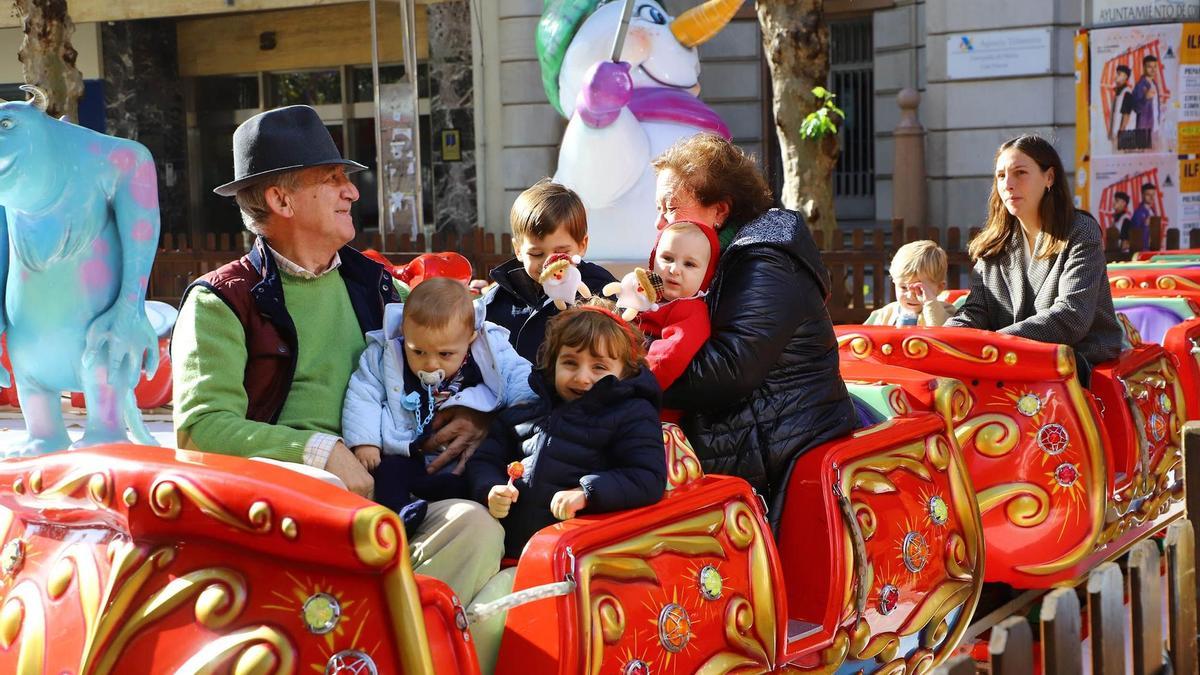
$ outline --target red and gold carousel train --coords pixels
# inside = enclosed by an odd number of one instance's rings
[[[1072,582],[1183,515],[1182,425],[1200,417],[1200,266],[1173,259],[1112,267],[1110,277],[1131,345],[1117,361],[1097,366],[1090,389],[1081,388],[1069,348],[974,330],[839,326],[838,339],[843,371],[866,427],[802,455],[791,472],[778,528],[772,532],[761,501],[742,479],[705,474],[678,427],[663,426],[670,480],[668,495],[655,507],[563,522],[536,534],[517,563],[515,592],[499,603],[508,609],[498,673],[925,673],[959,645],[987,580],[1032,589]],[[282,468],[228,457],[137,446],[121,446],[0,462],[0,588],[0,672],[95,675],[153,673],[477,673],[470,626],[490,608],[464,608],[445,584],[412,572],[400,519],[387,509]]]

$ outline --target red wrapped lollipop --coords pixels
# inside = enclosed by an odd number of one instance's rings
[[[509,476],[508,487],[514,487],[513,482],[522,477],[524,473],[524,465],[520,462],[514,461],[507,465],[507,475]]]

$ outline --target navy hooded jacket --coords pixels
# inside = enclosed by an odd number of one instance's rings
[[[582,487],[588,501],[580,516],[641,507],[656,503],[664,493],[667,477],[666,461],[659,414],[661,391],[652,373],[644,367],[637,374],[622,381],[611,375],[602,379],[580,398],[567,402],[557,395],[543,370],[533,370],[529,382],[539,399],[500,412],[487,438],[467,464],[466,474],[472,497],[486,506],[490,488],[508,483],[507,465],[515,460],[524,463],[524,475],[513,483],[520,493],[508,516],[500,521],[506,530],[506,556],[518,558],[526,542],[539,530],[557,522],[549,507],[555,492]]]

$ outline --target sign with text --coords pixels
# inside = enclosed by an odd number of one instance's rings
[[[1052,29],[1048,28],[1027,29],[963,33],[947,36],[947,74],[949,79],[971,79],[994,78],[1051,73],[1052,62],[1051,41]]]
[[[1200,19],[1200,0],[1087,0],[1091,10],[1084,15],[1090,19],[1089,26],[1096,27],[1127,24],[1137,24],[1194,21]]]

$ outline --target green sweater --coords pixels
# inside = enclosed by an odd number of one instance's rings
[[[172,339],[172,358],[175,426],[178,444],[181,448],[248,457],[265,457],[302,464],[305,446],[316,431],[340,436],[343,398],[365,343],[342,277],[336,271],[311,280],[280,273],[284,296],[298,335],[298,361],[292,386],[276,425],[246,420],[248,401],[243,383],[247,354],[244,330],[233,311],[213,292],[198,287],[188,297],[179,314]]]

